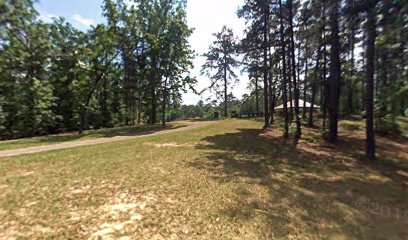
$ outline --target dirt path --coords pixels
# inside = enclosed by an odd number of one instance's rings
[[[190,125],[183,127],[172,129],[158,131],[152,132],[143,132],[130,136],[123,136],[105,137],[101,138],[78,141],[71,141],[60,143],[48,145],[30,147],[17,149],[7,150],[0,151],[0,157],[5,157],[16,156],[26,154],[36,153],[48,151],[53,150],[71,148],[83,146],[93,145],[119,141],[140,138],[150,136],[162,135],[164,134],[188,130],[211,124],[214,121],[205,121],[201,122],[189,122]]]

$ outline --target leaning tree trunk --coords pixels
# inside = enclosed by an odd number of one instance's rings
[[[367,46],[366,53],[367,61],[366,94],[366,155],[368,159],[375,160],[375,145],[374,122],[374,62],[376,30],[376,19],[375,6],[371,6],[367,12]]]
[[[329,94],[330,92],[329,100],[330,98],[329,107],[329,132],[328,141],[332,143],[336,142],[338,134],[338,112],[339,104],[340,82],[341,73],[340,70],[340,53],[339,30],[339,25],[338,20],[339,14],[338,10],[339,6],[338,0],[331,0],[331,12],[330,16],[331,20],[331,40],[330,63],[330,67]]]

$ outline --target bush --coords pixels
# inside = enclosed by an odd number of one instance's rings
[[[381,133],[385,133],[400,134],[401,132],[401,131],[400,127],[396,121],[396,117],[391,114],[388,114],[383,117],[378,119],[377,124],[377,131]]]

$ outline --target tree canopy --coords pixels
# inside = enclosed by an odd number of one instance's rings
[[[158,114],[162,113],[162,122],[165,123],[172,108],[178,107],[181,101],[181,92],[193,87],[196,80],[188,75],[195,54],[187,41],[193,30],[186,25],[186,0],[135,0],[128,4],[122,0],[104,0],[103,11],[108,23],[94,26],[86,32],[79,31],[62,18],[54,18],[51,24],[41,21],[32,1],[18,0],[7,0],[0,3],[0,86],[0,134],[2,138],[12,138],[76,130],[81,132],[85,129],[107,127],[145,122],[156,123]]]

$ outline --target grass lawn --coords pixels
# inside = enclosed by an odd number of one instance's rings
[[[131,140],[0,159],[0,238],[43,239],[65,238],[74,239],[108,239],[112,238],[133,239],[346,239],[405,239],[408,234],[408,200],[407,179],[405,165],[408,161],[406,150],[407,139],[378,138],[380,160],[387,156],[395,164],[371,164],[360,160],[364,144],[361,138],[363,131],[358,127],[349,127],[355,123],[342,123],[339,145],[328,145],[322,141],[316,129],[304,129],[304,140],[299,141],[296,146],[281,139],[281,132],[277,130],[261,132],[262,122],[254,120],[223,120],[200,128]]]
[[[11,140],[0,141],[0,150],[9,150],[21,148],[38,146],[43,145],[53,144],[70,141],[76,141],[108,137],[118,136],[133,135],[145,132],[161,130],[174,128],[184,126],[179,123],[172,123],[164,128],[159,125],[145,125],[126,127],[114,128],[110,129],[94,130],[85,131],[84,133],[80,135],[76,133],[69,133],[53,135],[48,135],[36,137]]]

